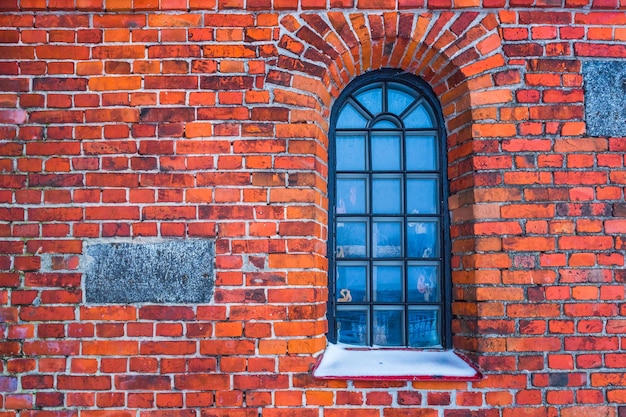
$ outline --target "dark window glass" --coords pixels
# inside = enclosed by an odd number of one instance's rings
[[[440,348],[449,346],[449,270],[445,179],[444,138],[439,105],[431,90],[418,78],[386,70],[365,75],[349,85],[335,104],[331,121],[331,179],[329,189],[331,199],[330,276],[330,337],[334,342],[366,346],[405,346],[419,348]]]

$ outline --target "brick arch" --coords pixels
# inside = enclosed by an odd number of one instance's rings
[[[377,13],[351,13],[333,12],[284,16],[280,21],[282,32],[279,44],[279,55],[275,66],[270,73],[270,82],[288,85],[316,97],[321,104],[320,115],[326,116],[334,97],[356,76],[368,71],[383,68],[399,68],[419,76],[429,83],[441,100],[448,131],[448,139],[452,162],[458,160],[456,153],[469,154],[468,150],[456,150],[456,147],[481,134],[481,128],[472,129],[472,123],[477,121],[471,110],[496,104],[502,105],[513,100],[510,84],[519,82],[519,77],[506,71],[497,15],[492,13],[464,12],[434,12],[419,14],[399,12]],[[473,184],[454,185],[453,190],[461,190]]]
[[[326,161],[328,118],[333,101],[347,84],[358,75],[381,68],[399,68],[420,77],[429,83],[440,100],[447,129],[449,175],[451,192],[450,206],[452,218],[454,299],[453,312],[458,319],[453,323],[456,347],[471,352],[481,351],[481,339],[476,336],[476,320],[480,309],[475,300],[476,266],[473,256],[475,252],[474,223],[482,217],[478,187],[485,185],[489,174],[479,172],[485,164],[485,153],[495,153],[499,150],[498,135],[503,126],[495,109],[513,102],[513,87],[521,81],[518,69],[506,65],[497,15],[492,13],[442,11],[419,14],[404,12],[365,12],[353,13],[338,11],[323,13],[304,13],[282,17],[277,60],[268,75],[268,82],[286,87],[309,99],[289,103],[306,107],[310,116],[306,121],[317,126],[319,144],[317,156],[321,161]],[[320,176],[326,179],[326,172],[319,171]]]

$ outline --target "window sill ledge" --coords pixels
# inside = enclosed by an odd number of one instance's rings
[[[482,373],[463,356],[451,350],[428,351],[423,350],[396,348],[361,348],[339,344],[329,344],[327,348],[313,370],[313,377],[320,379],[366,380],[401,380],[424,381],[476,381],[482,379]]]

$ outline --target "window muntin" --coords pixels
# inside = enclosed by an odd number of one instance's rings
[[[331,148],[331,179],[330,183],[332,236],[329,240],[331,259],[330,290],[331,340],[341,343],[366,346],[405,346],[419,348],[439,348],[449,346],[449,297],[447,248],[448,244],[443,165],[441,151],[443,135],[437,103],[428,89],[415,77],[399,76],[385,71],[366,75],[355,85],[351,84],[338,100],[331,122],[333,141]]]

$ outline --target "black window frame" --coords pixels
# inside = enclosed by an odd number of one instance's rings
[[[337,261],[335,243],[336,201],[337,176],[336,167],[336,127],[340,111],[356,92],[369,85],[384,82],[391,82],[401,84],[417,92],[426,101],[436,124],[433,130],[437,133],[440,183],[439,187],[441,234],[440,238],[441,286],[440,314],[438,330],[441,338],[441,349],[452,349],[452,341],[451,323],[452,315],[451,307],[452,297],[450,218],[448,206],[449,186],[447,175],[447,145],[445,123],[440,102],[430,86],[419,77],[396,69],[382,69],[360,75],[346,86],[332,106],[329,128],[329,174],[328,191],[329,203],[328,228],[328,249],[329,271],[328,288],[329,292],[327,317],[328,321],[328,338],[331,343],[337,343],[337,330],[336,311],[337,307],[336,268]],[[408,320],[405,316],[405,344],[400,348],[407,348],[409,344],[408,337]],[[369,307],[369,331],[373,330],[373,308]],[[366,149],[366,158],[371,158],[371,151]],[[404,139],[407,129],[402,127]],[[371,299],[368,303],[372,306],[376,304]],[[403,238],[402,245],[406,246],[406,238]],[[368,210],[367,215],[373,217],[373,213]],[[403,208],[402,214],[405,218],[407,214]],[[409,171],[403,166],[404,175]],[[370,164],[367,172],[371,172],[372,168]],[[406,179],[402,185],[406,190]],[[406,253],[403,257],[403,263],[407,258]],[[375,119],[380,119],[386,117],[382,115]],[[405,301],[401,305],[412,304]],[[368,344],[371,348],[373,340]],[[402,145],[403,150],[405,145],[403,140]]]

